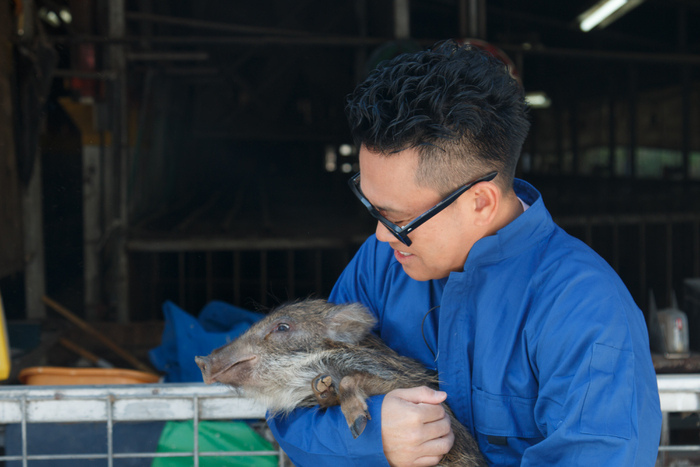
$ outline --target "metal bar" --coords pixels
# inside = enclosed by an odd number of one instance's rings
[[[276,28],[260,27],[256,26],[238,25],[186,18],[134,12],[127,10],[126,15],[127,20],[148,21],[164,24],[169,24],[194,28],[199,28],[211,30],[227,31],[239,33],[260,34],[288,35],[297,36],[307,36],[311,34],[307,31],[293,30]]]
[[[673,284],[673,224],[669,221],[666,225],[666,249],[665,253],[666,259],[666,291],[667,295],[666,300],[668,304],[672,303],[673,289],[674,289]]]
[[[154,44],[211,44],[257,46],[283,45],[287,46],[298,45],[333,47],[364,47],[381,45],[394,39],[389,37],[367,37],[316,35],[308,37],[276,35],[268,36],[154,36],[147,39]],[[614,51],[555,48],[541,46],[535,47],[516,44],[497,43],[495,45],[507,52],[577,61],[586,60],[601,60],[619,62],[634,62],[652,64],[679,64],[700,65],[700,56],[692,54],[674,53],[614,52]],[[112,37],[82,35],[71,36],[51,36],[46,39],[53,43],[106,43],[110,44],[129,43],[140,43],[145,39],[140,36]],[[428,46],[438,42],[441,38],[412,38],[417,44]]]
[[[679,64],[700,65],[700,56],[691,54],[654,54],[630,52],[620,52],[597,50],[587,50],[540,47],[530,47],[517,44],[502,44],[498,47],[507,52],[517,52],[529,55],[536,55],[576,61],[587,60],[601,60],[617,62],[643,63],[650,64]]]
[[[586,225],[585,232],[585,240],[586,244],[590,247],[593,247],[593,232],[592,234],[593,225],[589,223]]]
[[[73,453],[69,454],[51,454],[16,456],[0,456],[0,461],[15,461],[24,460],[28,461],[43,460],[66,460],[89,459],[97,460],[102,459],[110,459],[110,455],[103,453],[94,453],[84,454]],[[156,458],[187,457],[193,457],[195,453],[193,450],[188,452],[169,452],[165,453],[151,452],[127,453],[113,453],[112,459]],[[197,453],[201,457],[227,457],[260,456],[279,456],[281,451],[201,451]]]
[[[696,220],[693,224],[693,253],[694,261],[693,272],[695,277],[700,276],[700,220]]]
[[[126,54],[125,58],[129,61],[205,61],[209,59],[209,54],[205,52],[132,52]]]
[[[200,383],[176,383],[170,384],[119,385],[109,386],[9,386],[0,388],[0,418],[3,423],[20,423],[22,439],[21,455],[0,456],[0,461],[22,461],[22,466],[27,466],[28,461],[51,460],[107,459],[109,467],[113,465],[113,459],[131,458],[187,457],[260,456],[284,456],[281,450],[239,451],[212,451],[200,452],[197,437],[192,452],[159,453],[155,452],[114,453],[113,428],[115,421],[163,420],[183,420],[192,419],[196,438],[200,419],[224,420],[237,419],[265,419],[265,409],[256,402],[241,397],[226,387],[207,386]],[[61,422],[61,421],[106,422],[108,438],[107,452],[72,454],[52,454],[30,455],[28,451],[27,423]],[[76,411],[76,404],[83,407]],[[198,459],[193,463],[198,466]]]
[[[82,421],[89,422],[107,422],[109,417],[103,400],[107,394],[113,402],[112,422],[158,420],[184,420],[193,418],[191,399],[195,393],[199,397],[200,419],[213,420],[222,420],[238,418],[265,418],[265,408],[250,399],[243,397],[224,386],[208,386],[202,383],[156,383],[145,385],[65,386],[6,386],[0,388],[0,418],[3,423],[44,423],[49,422],[66,423]]]
[[[410,0],[394,0],[393,4],[394,6],[394,35],[396,39],[406,39],[410,38]]]
[[[579,114],[578,98],[575,93],[571,93],[568,100],[569,106],[569,133],[572,157],[572,168],[571,173],[576,176],[580,173],[580,158],[579,129],[580,125],[578,124]],[[576,75],[570,75],[567,81],[571,83],[575,86],[577,79]]]
[[[45,294],[46,284],[45,249],[44,245],[42,195],[42,158],[37,145],[37,149],[34,155],[34,164],[30,179],[26,185],[22,185],[21,193],[22,219],[22,226],[24,230],[24,256],[25,260],[24,271],[26,311],[26,319],[46,319],[45,308],[40,299]]]
[[[186,290],[185,285],[186,281],[185,276],[185,252],[181,251],[177,254],[178,262],[178,272],[179,288],[178,286],[179,294],[179,304],[182,308],[186,305],[185,301],[186,297],[185,294]]]
[[[53,69],[52,72],[52,76],[61,78],[68,77],[72,77],[88,79],[109,80],[113,80],[117,77],[116,73],[110,70],[98,71],[87,71],[68,69]]]
[[[615,177],[615,164],[616,142],[616,115],[615,108],[616,98],[615,87],[616,81],[612,75],[610,77],[608,93],[608,152],[609,150],[608,159],[608,177]]]
[[[640,265],[639,269],[640,279],[640,298],[642,302],[642,309],[644,309],[648,306],[647,299],[646,270],[647,266],[646,261],[646,226],[644,222],[639,222],[639,235],[640,239],[639,243],[640,255]]]
[[[700,452],[700,446],[694,445],[670,445],[668,446],[659,446],[659,451],[662,452]]]
[[[199,430],[199,416],[198,397],[195,395],[192,400],[193,404],[193,459],[194,467],[199,467],[199,438],[198,434]]]
[[[355,3],[355,12],[357,20],[357,35],[363,39],[367,37],[367,0],[357,0]],[[358,47],[355,51],[355,67],[354,65],[355,82],[358,83],[363,80],[365,73],[365,69],[367,61],[367,47]]]
[[[564,115],[561,104],[561,100],[557,99],[554,104],[555,124],[555,144],[557,161],[556,159],[556,173],[561,174],[564,172]],[[563,97],[563,93],[558,92],[559,97]]]
[[[321,294],[323,289],[322,284],[323,284],[322,263],[322,250],[317,249],[315,253],[315,286],[317,294]]]
[[[160,255],[154,253],[149,255],[152,259],[152,267],[150,277],[152,280],[149,288],[149,292],[151,297],[150,303],[151,319],[156,320],[160,318],[158,311],[160,304],[158,301],[158,287],[161,281],[160,266]]]
[[[279,451],[198,451],[200,457],[230,457],[253,456],[261,456],[280,455]],[[114,453],[114,459],[131,458],[148,458],[171,457],[193,457],[194,451],[190,452],[150,453]]]
[[[100,208],[102,204],[100,184],[102,169],[101,147],[91,144],[84,144],[82,152],[82,169],[83,245],[83,273],[85,317],[91,321],[99,319],[97,311],[102,298],[102,287],[100,273],[102,269],[102,257],[100,245],[102,234],[101,213]]]
[[[612,235],[613,239],[613,259],[612,261],[614,270],[619,272],[620,260],[619,235],[619,226],[617,222],[613,221],[612,227],[613,231]]]
[[[700,213],[673,213],[669,214],[639,214],[619,215],[613,216],[609,215],[591,216],[562,216],[555,219],[558,225],[570,227],[573,226],[584,226],[588,224],[597,225],[606,225],[616,223],[619,225],[635,225],[640,223],[655,224],[664,224],[668,222],[678,223],[689,222],[700,222]]]
[[[665,446],[670,444],[670,433],[669,420],[669,416],[668,412],[662,412],[662,422],[660,442],[660,447]]]
[[[629,139],[628,154],[628,163],[625,175],[635,178],[637,174],[637,162],[636,158],[637,154],[637,74],[634,66],[629,66],[628,71],[628,135]]]
[[[27,407],[26,394],[23,394],[21,401],[21,431],[22,453],[23,467],[27,467],[27,436]]]
[[[692,116],[692,80],[690,66],[684,65],[681,71],[681,96],[681,113],[682,117],[681,134],[681,148],[682,156],[683,178],[686,181],[690,179],[690,155],[692,148],[691,118]]]
[[[213,298],[213,280],[214,282],[213,273],[213,265],[212,252],[208,250],[205,254],[205,263],[206,273],[205,271],[206,279],[206,291],[207,301],[211,301]]]
[[[267,256],[267,250],[261,250],[260,253],[260,302],[263,306],[267,306],[267,297],[268,279]]]
[[[108,396],[106,397],[108,420],[107,419],[108,452],[107,454],[108,458],[108,467],[113,467],[114,454],[113,449],[113,406],[111,398]]]
[[[109,50],[109,65],[116,75],[115,80],[111,81],[113,88],[111,95],[112,113],[112,135],[113,159],[103,175],[107,178],[114,177],[115,181],[110,191],[105,190],[109,197],[110,203],[114,203],[114,209],[106,219],[108,223],[112,223],[118,227],[114,236],[115,245],[111,269],[115,279],[110,291],[117,297],[115,308],[117,321],[124,323],[129,322],[129,283],[128,256],[126,246],[126,237],[129,226],[128,191],[128,175],[131,162],[128,129],[128,76],[124,45],[110,45]],[[107,3],[109,16],[108,29],[109,37],[123,37],[126,31],[124,15],[125,11],[125,0],[113,0]]]
[[[115,453],[108,447],[107,453],[29,455],[27,451],[26,423],[38,423],[50,421],[41,417],[41,413],[50,415],[52,407],[41,408],[30,404],[42,401],[60,405],[91,400],[101,403],[104,411],[85,411],[87,418],[80,421],[105,421],[109,424],[118,421],[131,419],[126,408],[131,406],[131,412],[140,414],[142,420],[173,420],[192,419],[197,437],[199,421],[213,415],[215,419],[236,419],[265,418],[265,408],[250,400],[240,397],[224,386],[207,386],[201,383],[188,384],[183,383],[163,384],[98,386],[8,386],[0,388],[0,415],[4,423],[22,423],[22,456],[0,456],[0,461],[21,461],[25,467],[30,460],[96,459],[183,457],[260,456],[283,455],[282,451],[272,450],[243,452],[213,451],[200,452],[197,440],[192,452],[159,453],[155,452]],[[684,374],[680,375],[656,375],[662,412],[687,412],[700,411],[700,374]],[[660,451],[694,452],[700,450],[700,446],[678,446],[669,445],[660,447]],[[187,408],[187,414],[177,410],[166,415],[158,408],[178,406],[172,402],[187,398],[188,403],[180,405]],[[7,404],[12,404],[16,411],[8,410]]]
[[[234,304],[240,306],[241,302],[241,252],[237,250],[233,252],[233,282],[234,300]]]
[[[287,293],[289,297],[296,297],[295,290],[295,257],[294,250],[287,250]]]
[[[363,235],[343,239],[318,237],[292,238],[231,238],[227,237],[211,238],[199,238],[193,237],[178,239],[159,238],[151,239],[132,239],[126,245],[130,251],[169,252],[192,251],[244,251],[267,250],[312,249],[316,248],[327,249],[342,248],[353,244],[360,245],[367,237]]]
[[[173,45],[206,45],[210,44],[219,45],[262,46],[280,45],[287,46],[315,46],[348,47],[369,47],[383,44],[394,39],[389,37],[371,37],[337,36],[320,35],[307,37],[297,36],[273,35],[269,36],[156,36],[147,38],[152,44]],[[53,44],[66,43],[70,44],[77,43],[126,44],[143,42],[144,38],[139,36],[112,38],[101,36],[75,35],[73,36],[50,36],[46,39]],[[425,46],[434,44],[439,38],[433,39],[411,39]]]
[[[261,456],[280,455],[280,451],[199,451],[199,457],[231,457],[254,456]]]

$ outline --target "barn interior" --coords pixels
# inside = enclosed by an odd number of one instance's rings
[[[620,275],[651,324],[657,309],[682,308],[689,321],[689,351],[700,351],[700,3],[693,0],[631,0],[598,25],[581,26],[584,15],[600,6],[597,0],[372,0],[261,0],[254,2],[199,0],[13,0],[0,7],[0,148],[0,288],[6,319],[18,336],[30,332],[28,325],[59,320],[57,306],[84,321],[134,341],[137,355],[158,343],[164,303],[171,302],[196,316],[207,303],[218,300],[251,310],[265,309],[292,298],[327,296],[344,266],[376,225],[346,187],[346,180],[358,169],[357,154],[345,123],[345,96],[375,65],[400,53],[420,50],[450,38],[485,47],[509,65],[528,95],[532,127],[518,166],[518,176],[536,185],[557,223],[593,247]],[[692,358],[665,363],[675,371],[698,371],[698,361]]]

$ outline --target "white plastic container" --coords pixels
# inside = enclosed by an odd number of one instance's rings
[[[686,314],[680,310],[671,308],[663,310],[657,312],[660,325],[666,348],[667,353],[684,354],[689,353],[689,343],[688,322]]]

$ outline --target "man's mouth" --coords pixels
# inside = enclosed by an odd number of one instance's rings
[[[405,257],[410,256],[413,254],[406,252],[405,252],[398,250],[396,250],[398,254],[399,254]]]

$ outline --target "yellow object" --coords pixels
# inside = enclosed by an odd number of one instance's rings
[[[0,293],[0,380],[4,380],[9,377],[11,365],[10,354],[9,341],[5,319],[4,310],[2,303],[2,298]]]
[[[155,383],[159,381],[159,376],[153,374],[135,370],[123,369],[88,368],[50,367],[32,367],[23,369],[18,376],[21,383],[31,385],[93,385],[134,384]]]

